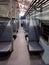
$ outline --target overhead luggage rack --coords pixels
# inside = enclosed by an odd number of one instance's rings
[[[47,5],[45,4],[49,2],[49,0],[35,0],[31,2],[30,6],[26,12],[25,15],[27,15],[33,12],[34,11],[41,12],[41,8],[42,9],[44,5]],[[40,8],[40,10],[36,10],[39,8]]]

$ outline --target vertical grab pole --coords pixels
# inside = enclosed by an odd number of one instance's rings
[[[49,35],[48,37],[48,44],[49,42]]]
[[[13,34],[12,23],[13,25],[12,20],[12,0],[10,0],[10,18],[11,30],[11,34],[12,40],[11,38],[12,42],[12,52],[13,50]]]
[[[14,1],[15,11],[15,21],[16,19],[16,3]]]
[[[16,19],[16,4],[18,3],[14,2],[15,12],[15,20],[17,23]],[[17,30],[17,24],[16,25],[16,32]]]

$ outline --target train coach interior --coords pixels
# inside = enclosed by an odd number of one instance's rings
[[[49,0],[0,0],[0,65],[49,65]]]

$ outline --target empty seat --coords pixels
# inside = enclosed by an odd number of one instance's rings
[[[34,52],[38,52],[39,53],[43,52],[43,49],[39,43],[39,40],[40,38],[37,26],[36,21],[34,19],[30,21],[29,27],[28,40],[29,40],[28,47],[30,53]]]
[[[19,21],[17,20],[16,24],[17,22],[17,31],[18,33],[19,25]]]
[[[13,50],[10,51],[10,50],[12,47],[11,42],[0,42],[0,53],[3,52],[3,53],[8,52],[11,52]]]
[[[18,20],[14,20],[16,19],[12,20],[13,22],[13,32],[17,33],[17,32],[19,28],[19,24]]]
[[[28,47],[28,49],[30,53],[34,53],[39,54],[43,52],[44,50],[41,45],[37,42],[33,41],[34,42],[29,42]]]
[[[23,24],[25,36],[25,40],[28,36],[29,28],[29,21],[24,21]]]
[[[17,24],[15,20],[12,20],[13,24],[13,32],[16,32],[17,31],[16,27],[17,29]]]
[[[29,21],[25,21],[24,27],[26,32],[28,32],[29,28]]]
[[[2,22],[0,20],[0,52],[10,52],[14,49],[12,49],[12,42],[13,44],[12,39],[11,27],[9,19],[7,22],[7,20]]]

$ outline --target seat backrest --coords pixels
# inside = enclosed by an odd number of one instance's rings
[[[37,29],[36,21],[35,20],[31,20],[29,26],[29,31],[28,38],[29,36],[29,41],[39,41],[39,35],[37,33],[38,30]]]
[[[14,19],[13,24],[13,32],[16,32],[17,28],[17,23]]]
[[[11,41],[12,38],[11,29],[10,21],[5,21],[1,22],[0,20],[0,42],[5,42],[3,41],[7,42],[5,41]]]

